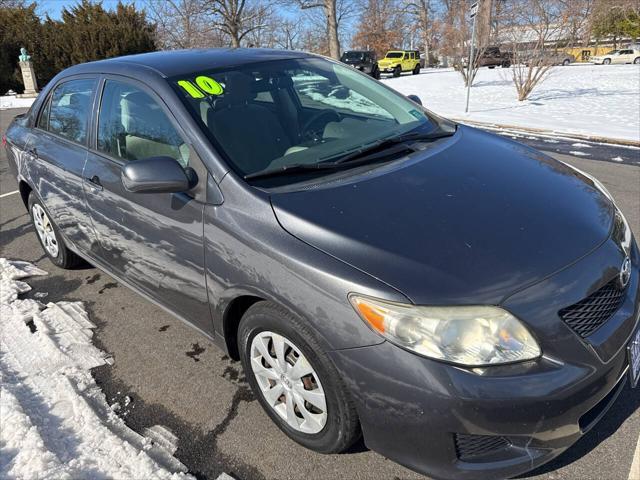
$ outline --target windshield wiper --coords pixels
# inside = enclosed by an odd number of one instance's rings
[[[449,131],[438,129],[428,133],[409,133],[384,139],[341,157],[335,164],[343,164],[358,160],[364,159],[369,157],[370,153],[396,145],[412,141],[431,141],[442,138],[451,136],[455,134],[455,130]],[[371,159],[378,157],[371,155]]]
[[[243,179],[248,180],[276,176],[294,174],[325,170],[334,170],[338,167],[333,163],[317,163],[313,164],[293,164],[271,169],[269,168],[249,174],[245,175]]]
[[[386,159],[408,150],[414,150],[404,143],[415,140],[422,141],[430,141],[454,135],[455,131],[439,130],[427,133],[410,133],[380,140],[366,147],[348,154],[333,162],[323,162],[311,164],[295,164],[274,168],[268,168],[260,171],[245,175],[243,179],[248,180],[304,173],[338,170],[344,168],[350,168],[358,165]]]

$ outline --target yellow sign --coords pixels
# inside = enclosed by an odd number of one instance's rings
[[[203,98],[205,94],[214,95],[221,95],[224,90],[221,84],[212,78],[205,76],[198,76],[195,80],[195,86],[191,81],[181,80],[177,82],[192,98]]]

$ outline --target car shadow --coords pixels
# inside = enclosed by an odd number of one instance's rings
[[[636,394],[630,387],[628,381],[614,404],[597,425],[596,425],[586,434],[565,452],[550,462],[541,466],[536,469],[514,478],[521,479],[528,478],[549,473],[564,467],[575,462],[588,454],[605,440],[614,434],[628,418],[636,412],[640,406],[640,396]]]

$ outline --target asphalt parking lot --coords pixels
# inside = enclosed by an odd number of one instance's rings
[[[48,294],[43,300],[81,300],[85,303],[93,321],[98,325],[94,339],[97,346],[113,355],[114,365],[99,367],[94,373],[110,403],[122,402],[126,395],[133,401],[118,412],[132,428],[140,432],[157,424],[168,428],[178,438],[176,456],[200,479],[215,479],[223,471],[243,480],[266,479],[386,479],[403,480],[424,478],[368,450],[360,443],[346,454],[325,456],[304,449],[285,437],[262,411],[246,384],[239,364],[230,360],[203,337],[160,309],[119,284],[105,273],[89,266],[70,271],[57,270],[44,255],[29,222],[29,218],[19,195],[10,193],[16,189],[14,179],[10,178],[4,149],[0,149],[0,256],[30,261],[49,272],[49,276],[30,279],[33,295],[39,292]],[[640,471],[630,472],[640,432],[640,389],[633,391],[627,387],[600,424],[557,460],[522,478],[623,480],[640,478]],[[640,236],[640,167],[629,163],[613,163],[593,156],[587,159],[549,152],[554,156],[594,175],[604,183],[617,200],[636,234]],[[17,110],[0,111],[0,133],[4,131]],[[640,160],[640,150],[629,150],[628,154],[635,161]]]

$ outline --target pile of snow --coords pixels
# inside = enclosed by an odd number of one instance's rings
[[[519,103],[511,77],[511,69],[495,69],[481,68],[471,89],[470,112],[465,114],[466,89],[460,74],[450,69],[429,69],[416,76],[404,74],[399,78],[384,79],[387,85],[406,95],[414,94],[420,97],[425,107],[445,117],[461,121],[483,122],[489,124],[541,129],[569,135],[580,135],[640,142],[640,69],[638,65],[575,65],[566,67],[552,67],[548,78],[533,91],[528,100]]]
[[[90,343],[94,328],[81,302],[58,302],[45,305],[33,299],[18,299],[19,295],[30,290],[30,286],[19,279],[47,274],[30,263],[0,259],[0,478],[32,479],[115,478],[148,479],[191,479],[183,465],[160,446],[130,430],[110,408],[89,370],[109,362],[105,354]]]
[[[32,105],[36,98],[20,98],[14,95],[6,95],[4,96],[0,96],[0,110],[14,108],[28,108]]]

